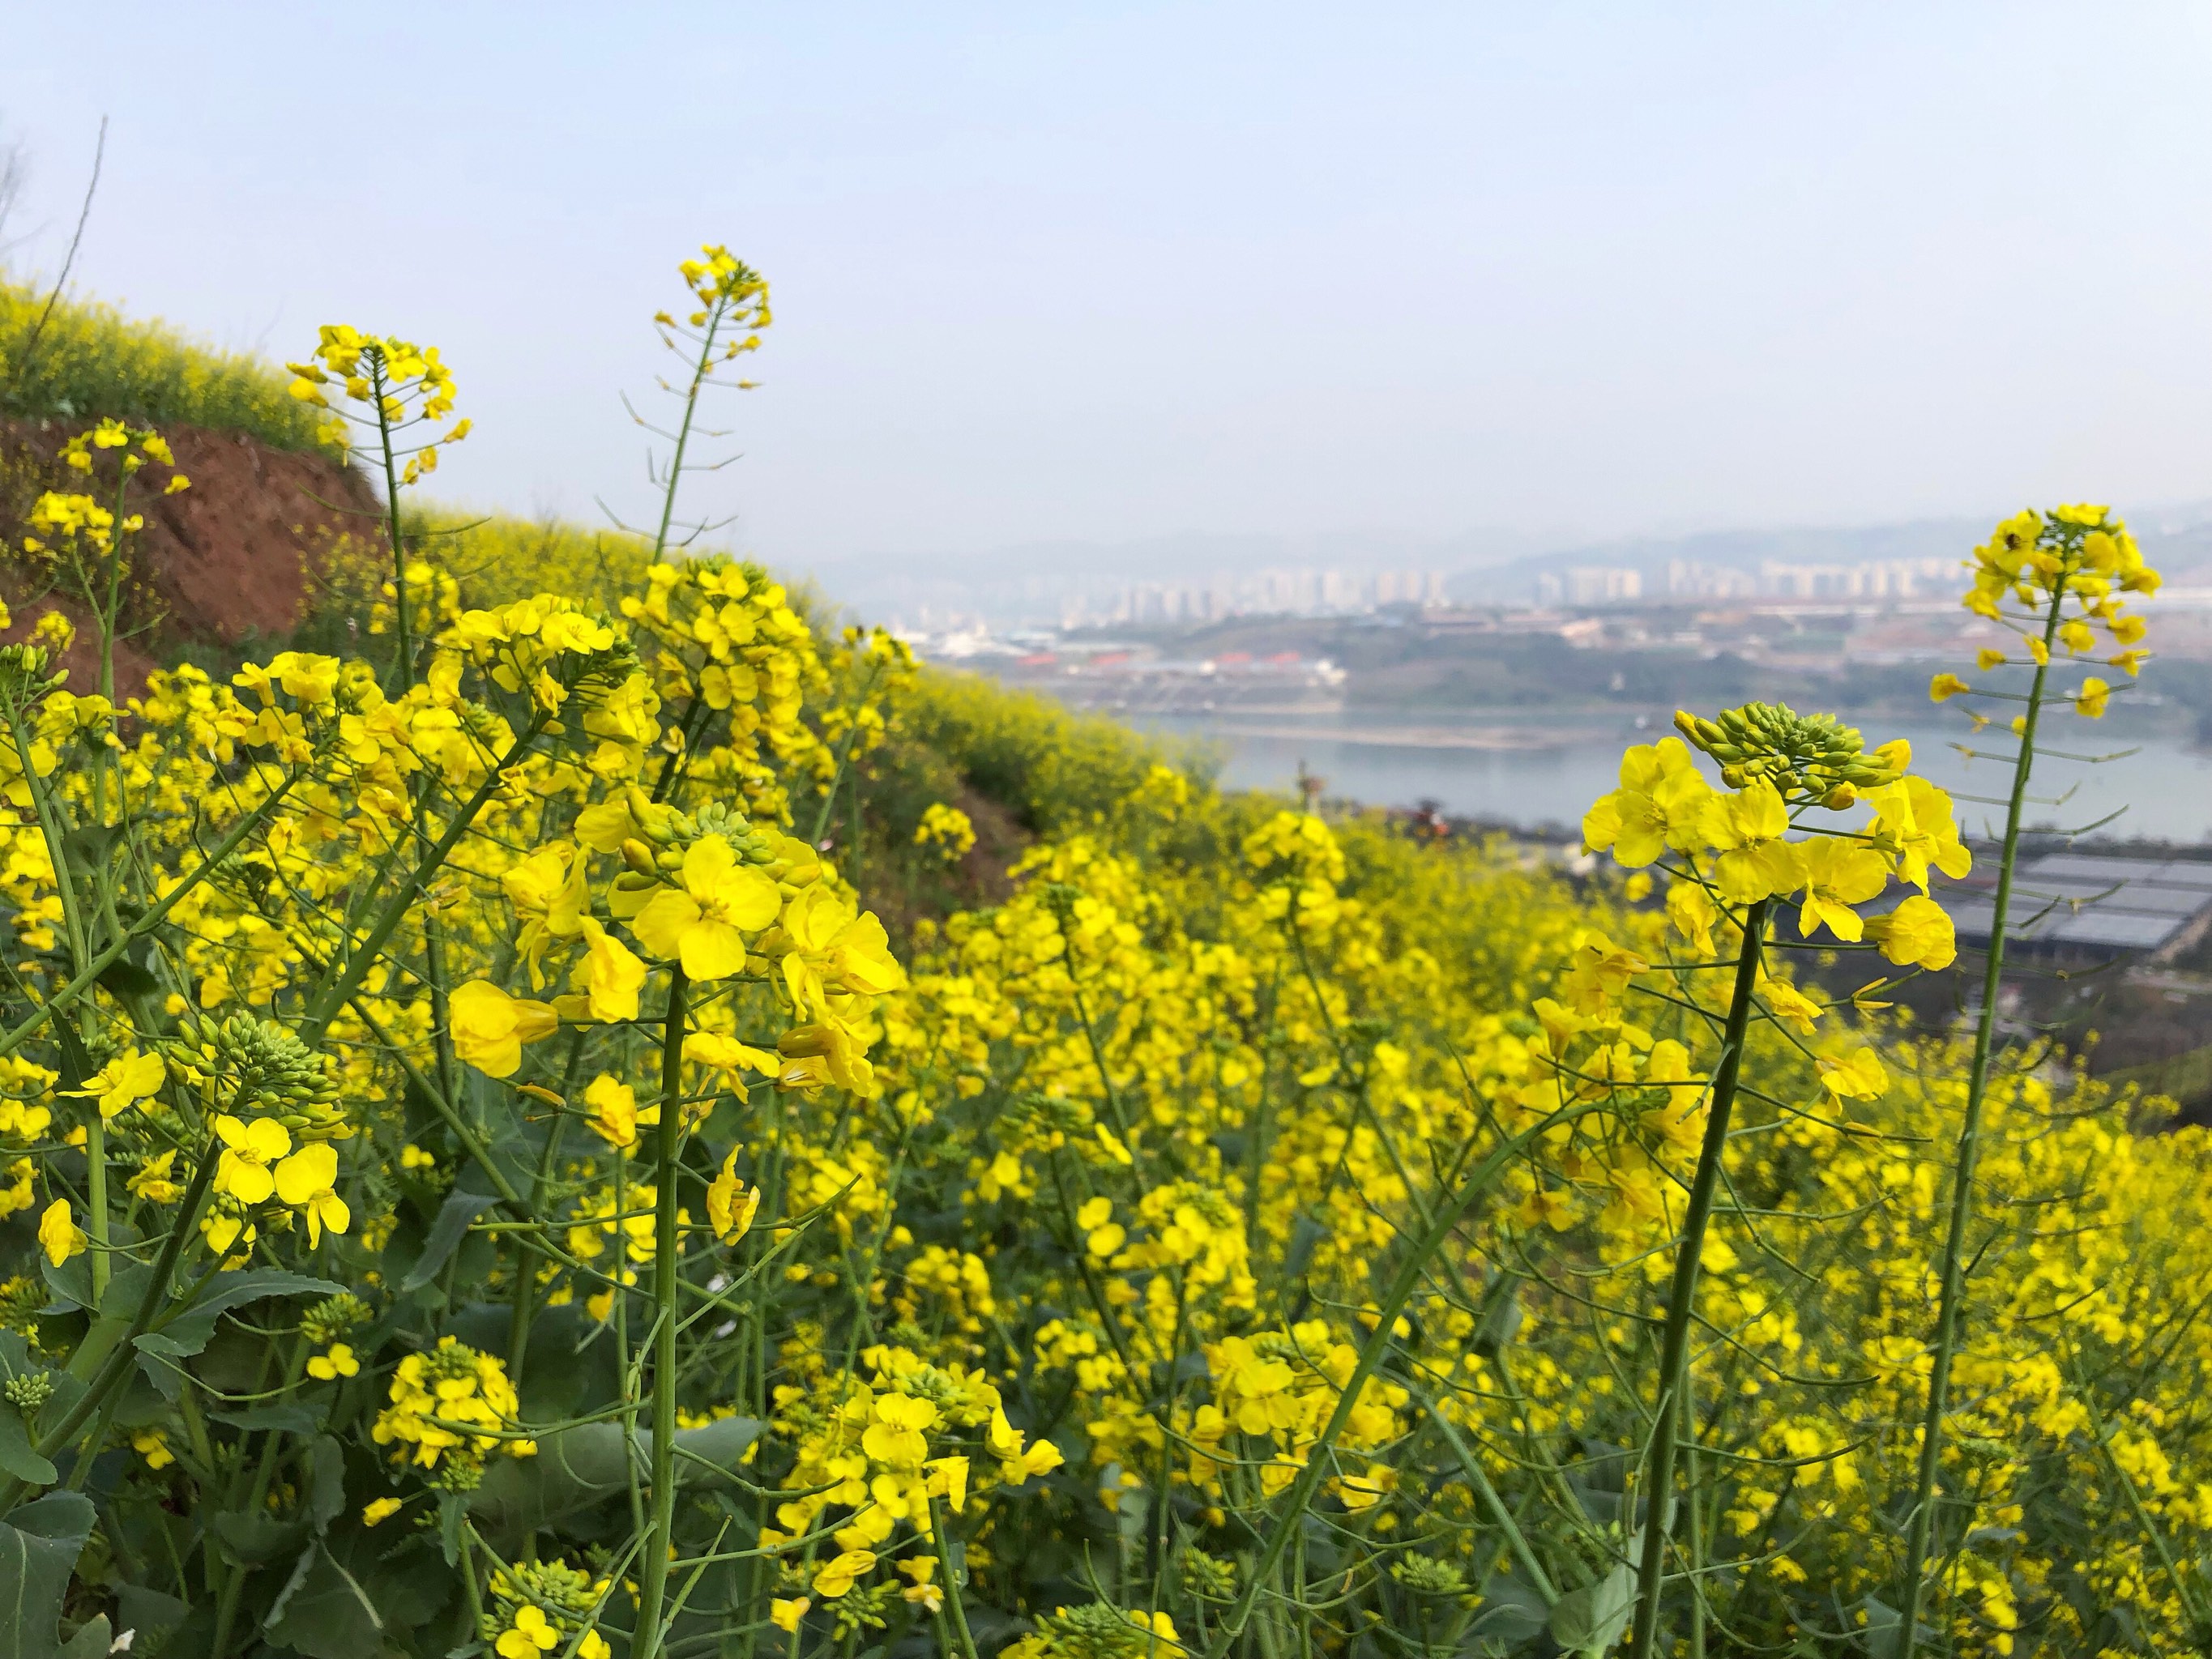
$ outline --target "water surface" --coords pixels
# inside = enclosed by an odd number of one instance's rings
[[[1152,730],[1211,739],[1226,756],[1224,786],[1291,791],[1301,764],[1326,780],[1328,794],[1401,808],[1432,799],[1449,812],[1528,826],[1576,824],[1590,801],[1615,785],[1622,747],[1668,735],[1663,725],[1638,730],[1630,721],[1543,730],[1426,717],[1418,724],[1382,715],[1237,721],[1220,716],[1158,716],[1143,722]],[[2212,841],[2212,756],[2168,737],[2123,740],[2092,723],[2063,717],[2050,744],[2071,753],[2101,754],[2131,747],[2136,753],[2094,767],[2046,757],[2039,763],[2034,794],[2070,799],[2032,807],[2029,823],[2074,830],[2126,808],[2100,835],[2188,842]],[[2009,762],[1963,756],[1953,745],[1967,742],[1995,756],[2009,751],[2009,742],[1994,730],[1972,739],[1963,718],[1954,723],[1924,716],[1914,722],[1867,724],[1870,743],[1903,736],[1914,744],[1916,768],[1958,795],[2001,796],[2009,787]],[[1961,800],[1959,813],[1971,834],[2002,821],[2002,807]]]

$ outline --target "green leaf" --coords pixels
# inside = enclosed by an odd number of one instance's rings
[[[291,1648],[311,1659],[368,1659],[383,1645],[386,1622],[368,1589],[318,1540],[304,1552],[289,1582],[272,1605],[263,1628],[273,1643]]]
[[[304,1437],[313,1437],[322,1429],[322,1415],[307,1406],[278,1402],[257,1405],[234,1411],[208,1413],[210,1420],[246,1431],[285,1431]]]
[[[43,1311],[47,1314],[61,1314],[93,1307],[94,1300],[91,1286],[90,1251],[82,1252],[58,1265],[53,1263],[41,1249],[38,1253],[39,1271],[52,1297]]]
[[[1595,1583],[1563,1595],[1553,1608],[1548,1626],[1553,1639],[1571,1652],[1598,1655],[1612,1646],[1626,1629],[1637,1601],[1637,1577],[1628,1565],[1620,1563]]]
[[[98,1614],[80,1627],[76,1632],[60,1649],[62,1659],[105,1659],[114,1638],[107,1615]]]
[[[251,1567],[264,1565],[300,1547],[306,1528],[301,1519],[279,1521],[266,1515],[239,1511],[227,1511],[212,1515],[208,1524],[227,1558],[237,1565]]]
[[[411,1292],[430,1283],[441,1270],[467,1235],[468,1229],[479,1215],[499,1202],[496,1195],[455,1190],[446,1198],[428,1235],[421,1255],[400,1282],[401,1292]]]
[[[1494,1575],[1484,1586],[1482,1600],[1469,1630],[1469,1635],[1516,1646],[1546,1631],[1551,1609],[1542,1595],[1533,1587],[1513,1575]]]
[[[92,1503],[80,1492],[52,1492],[13,1511],[0,1524],[0,1659],[59,1659],[63,1650],[57,1626],[75,1564],[95,1522]]]
[[[312,1474],[308,1498],[309,1512],[319,1534],[325,1529],[346,1509],[343,1451],[339,1441],[327,1433],[317,1437],[312,1449]]]
[[[468,1516],[468,1504],[465,1497],[455,1492],[447,1492],[438,1494],[439,1536],[444,1559],[449,1567],[459,1565],[464,1537],[464,1524]]]
[[[137,1339],[141,1352],[180,1358],[198,1355],[212,1338],[218,1317],[234,1308],[268,1297],[309,1294],[325,1296],[340,1293],[343,1285],[274,1268],[218,1274],[206,1292],[185,1312],[178,1315],[162,1328]]]
[[[380,1651],[407,1649],[404,1634],[433,1619],[450,1599],[454,1586],[451,1576],[439,1571],[417,1538],[386,1539],[358,1529],[315,1543],[305,1553],[264,1620],[264,1632],[271,1645],[289,1648],[308,1659],[366,1659]]]
[[[556,1525],[628,1489],[629,1475],[621,1425],[599,1422],[541,1437],[535,1456],[495,1461],[468,1501],[469,1512],[481,1527],[507,1537]],[[713,1483],[717,1470],[736,1471],[737,1461],[763,1431],[758,1420],[734,1416],[676,1434],[678,1481],[683,1487]],[[640,1432],[631,1449],[641,1471],[649,1461],[652,1436]]]
[[[1311,1218],[1301,1215],[1295,1224],[1290,1246],[1285,1259],[1283,1273],[1285,1279],[1293,1281],[1304,1278],[1316,1249],[1328,1231]]]
[[[1864,1621],[1858,1634],[1859,1643],[1867,1653],[1879,1656],[1893,1653],[1902,1616],[1900,1611],[1869,1595],[1860,1602]]]
[[[134,1633],[131,1659],[151,1659],[170,1636],[183,1624],[190,1610],[184,1601],[165,1593],[138,1585],[126,1583],[118,1587],[118,1620],[123,1632]]]
[[[54,1464],[36,1453],[29,1430],[15,1405],[0,1399],[0,1472],[13,1479],[43,1486],[56,1484],[59,1474]]]

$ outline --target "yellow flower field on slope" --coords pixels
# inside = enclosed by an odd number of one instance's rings
[[[1218,793],[1098,726],[915,670],[886,635],[829,636],[757,565],[669,556],[674,502],[617,587],[527,592],[511,569],[455,574],[393,502],[385,614],[356,659],[287,651],[223,679],[180,667],[127,708],[50,680],[36,647],[0,658],[0,885],[10,974],[0,986],[2,1528],[67,1552],[0,1551],[0,1589],[57,1637],[98,1619],[218,1655],[818,1653],[1343,1655],[1602,1650],[1650,1628],[1669,1651],[1894,1651],[1932,1358],[1950,1366],[1921,1622],[1954,1652],[2164,1652],[2203,1640],[2212,1512],[2203,1133],[2150,1134],[2056,1054],[2001,1052],[1978,1089],[1961,1045],[1894,1023],[1881,988],[1957,949],[1923,890],[1966,856],[1950,809],[1898,746],[1764,705],[1683,720],[1683,737],[1633,750],[1584,832],[1613,864],[1591,878]],[[920,733],[1042,830],[1004,902],[912,925],[895,951],[858,860],[957,833],[945,798],[866,833]],[[2109,514],[2072,508],[2003,526],[1976,567],[1980,605],[2046,603],[2059,665],[2141,637],[2122,596],[2155,588]],[[343,440],[395,485],[454,431],[455,371],[403,340],[330,331],[301,382],[357,417]],[[710,248],[662,327],[691,397],[758,343],[769,312],[759,276]],[[1980,1117],[1964,1316],[1935,1342],[1955,1138],[1970,1094]],[[131,427],[86,469],[115,526],[162,474],[155,434]],[[55,568],[95,579],[118,546],[60,528]],[[1858,948],[1856,1000],[1790,961]],[[2102,712],[2087,676],[2051,693],[2069,719]],[[1852,941],[1860,903],[1903,897]]]

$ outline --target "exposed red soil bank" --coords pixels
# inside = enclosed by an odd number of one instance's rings
[[[381,549],[380,508],[360,477],[326,456],[276,451],[242,435],[179,426],[164,432],[191,488],[174,496],[149,496],[140,507],[147,522],[136,544],[127,625],[145,629],[118,645],[118,696],[136,695],[152,666],[188,644],[230,648],[289,633],[302,619],[313,583],[345,547]],[[0,537],[12,550],[23,536],[20,517],[40,488],[66,488],[55,459],[62,441],[82,423],[0,422]],[[71,690],[97,690],[98,661],[83,638],[82,611],[48,594],[37,571],[20,559],[0,559],[0,592],[14,615],[0,641],[19,641],[48,610],[61,609],[80,625],[80,640],[65,658]]]

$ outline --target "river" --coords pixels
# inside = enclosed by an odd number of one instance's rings
[[[1228,787],[1291,791],[1301,764],[1325,780],[1328,795],[1399,808],[1432,799],[1449,812],[1523,826],[1575,825],[1593,799],[1615,786],[1622,747],[1667,735],[1663,725],[1638,731],[1628,721],[1541,729],[1473,720],[1457,726],[1436,716],[1414,720],[1377,714],[1238,720],[1222,716],[1155,716],[1142,724],[1164,734],[1206,738],[1226,757],[1221,781]],[[2212,756],[2171,737],[2119,738],[2102,726],[2062,714],[2045,747],[2087,756],[2134,749],[2124,757],[2091,766],[2045,756],[2038,767],[2033,795],[2069,798],[2031,807],[2029,825],[2078,829],[2125,808],[2100,835],[2185,842],[2212,842]],[[2001,796],[2009,787],[2009,763],[1961,755],[1954,745],[1970,742],[1966,723],[1923,716],[1909,723],[1867,722],[1869,743],[1901,736],[1913,743],[1916,769],[1958,795]],[[1970,834],[2002,822],[2002,806],[1960,801],[1960,817]],[[1983,750],[2002,754],[2010,744],[1994,728],[1978,741]]]

